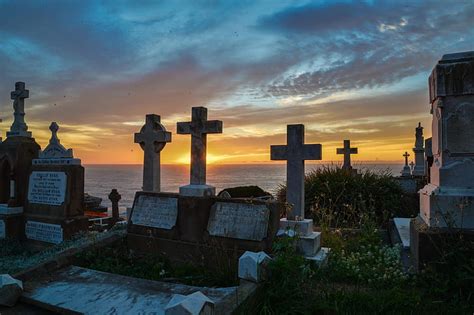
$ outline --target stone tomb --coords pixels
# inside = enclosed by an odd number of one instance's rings
[[[52,123],[50,128],[52,132],[50,143],[40,155],[39,159],[34,159],[29,178],[28,195],[25,211],[25,233],[27,239],[47,243],[58,244],[79,232],[88,230],[88,221],[84,214],[84,169],[80,164],[80,160],[73,158],[72,150],[67,150],[60,144],[56,134],[59,128],[56,123]]]
[[[220,250],[231,252],[235,263],[240,255],[247,250],[254,251],[270,251],[273,239],[277,232],[280,212],[283,208],[282,204],[273,201],[268,202],[240,199],[225,199],[217,197],[196,197],[167,193],[136,192],[134,203],[128,227],[128,242],[130,248],[144,252],[160,253],[176,261],[192,261],[198,264],[204,264],[213,260]]]

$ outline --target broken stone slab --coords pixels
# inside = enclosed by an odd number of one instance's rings
[[[9,307],[13,307],[16,303],[20,297],[23,291],[23,286],[22,281],[16,279],[7,274],[2,274],[0,277],[0,305]]]
[[[197,291],[189,295],[175,294],[169,302],[165,308],[165,315],[209,315],[214,314],[214,302],[201,292]]]
[[[268,256],[264,251],[256,252],[246,251],[239,259],[238,275],[240,279],[243,279],[258,283],[266,279],[266,267],[271,260],[270,256]]]

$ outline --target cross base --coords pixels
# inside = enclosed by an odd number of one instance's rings
[[[216,190],[214,186],[206,185],[207,184],[201,185],[197,185],[189,184],[191,185],[181,186],[179,189],[179,194],[183,196],[205,197],[210,197],[215,196]]]
[[[8,136],[6,137],[27,137],[31,138],[32,136],[32,132],[28,131],[8,131],[6,135]]]
[[[402,177],[407,177],[411,176],[411,171],[410,167],[406,165],[406,167],[405,165],[401,173]]]

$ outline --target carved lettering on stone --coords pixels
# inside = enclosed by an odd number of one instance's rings
[[[132,216],[131,220],[134,225],[138,225],[171,230],[176,224],[178,212],[177,198],[162,197],[146,195],[139,195],[134,205],[132,212]]]
[[[267,233],[270,212],[267,206],[243,203],[232,203],[218,202],[212,207],[207,229],[210,235],[240,239],[259,241],[263,240],[266,237]]]
[[[53,205],[59,206],[63,204],[65,200],[65,196],[67,181],[67,175],[63,172],[34,171],[30,176],[29,182],[28,199],[30,203]]]
[[[58,244],[63,241],[63,228],[59,225],[33,221],[27,221],[25,229],[26,237],[30,239],[49,243]]]

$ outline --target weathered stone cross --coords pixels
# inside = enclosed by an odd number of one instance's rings
[[[344,161],[342,169],[350,170],[352,169],[351,160],[351,154],[357,154],[358,152],[358,148],[351,148],[350,145],[350,140],[344,140],[344,147],[342,148],[337,148],[337,154],[343,154],[344,156]]]
[[[167,142],[171,142],[171,133],[166,131],[165,127],[160,122],[160,115],[148,114],[146,117],[146,123],[141,129],[139,133],[135,133],[134,142],[139,143],[144,152],[143,181],[143,191],[154,192],[160,192],[160,153],[165,146]]]
[[[287,214],[287,220],[304,220],[304,181],[305,173],[304,160],[322,160],[321,144],[304,144],[304,125],[299,124],[297,125],[287,125],[287,145],[271,145],[271,160],[287,160],[287,202],[293,206],[293,208],[291,212]]]
[[[405,166],[408,166],[408,157],[411,155],[407,152],[406,151],[404,155],[403,153],[403,157],[405,157]]]
[[[222,121],[216,120],[207,120],[207,108],[203,107],[192,107],[192,118],[191,122],[177,122],[177,134],[191,134],[191,155],[190,178],[190,185],[181,187],[179,192],[185,195],[211,195],[215,194],[215,188],[211,186],[206,185],[206,166],[207,134],[218,133],[223,133],[223,125]],[[191,187],[196,185],[201,187]]]
[[[28,128],[24,118],[25,114],[24,107],[24,100],[29,97],[29,90],[25,89],[25,82],[15,82],[15,91],[11,91],[11,99],[13,100],[14,116],[14,120],[9,132],[7,132],[7,136],[22,136],[31,137],[31,132],[27,132]]]

